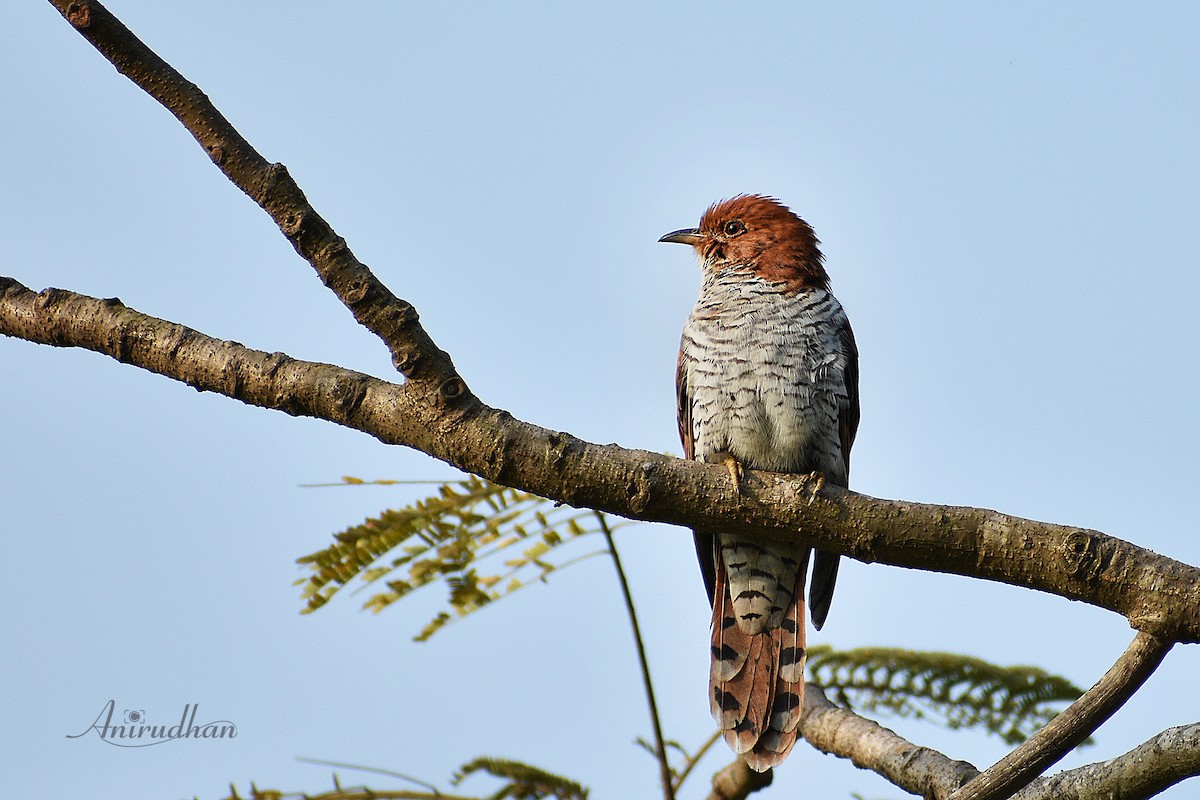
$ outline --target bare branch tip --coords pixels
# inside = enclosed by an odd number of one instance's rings
[[[91,16],[91,4],[82,0],[77,0],[67,5],[64,16],[73,27],[80,30],[90,27],[92,21]]]

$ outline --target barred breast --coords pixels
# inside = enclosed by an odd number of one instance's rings
[[[718,460],[729,452],[746,467],[797,473],[820,471],[832,482],[845,485],[845,461],[842,457],[838,421],[839,409],[847,403],[845,372],[849,355],[837,332],[849,326],[838,299],[823,288],[809,288],[787,295],[779,285],[742,271],[729,270],[709,276],[683,332],[682,347],[696,457],[708,461]]]

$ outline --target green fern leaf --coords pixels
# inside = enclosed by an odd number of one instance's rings
[[[948,653],[920,652],[889,648],[863,648],[838,652],[828,647],[812,647],[809,652],[808,667],[814,683],[823,687],[838,703],[868,711],[885,710],[902,717],[938,719],[947,728],[981,728],[1002,737],[1008,745],[1020,743],[1059,713],[1054,706],[1076,700],[1083,691],[1066,680],[1034,667],[1020,666],[1003,667],[972,657]]]
[[[357,579],[363,585],[382,583],[388,587],[368,597],[363,607],[377,613],[420,588],[441,582],[447,589],[447,604],[416,637],[424,640],[441,628],[527,586],[545,581],[550,573],[603,551],[572,555],[568,547],[574,540],[599,531],[594,513],[556,505],[539,497],[473,477],[439,486],[432,495],[403,508],[389,510],[335,535],[331,546],[297,560],[311,575],[300,583],[306,614],[324,606],[340,589]],[[378,484],[383,482],[346,478],[344,482],[351,485]]]
[[[490,797],[496,800],[511,798],[515,800],[541,800],[548,797],[557,800],[588,800],[588,789],[569,779],[517,761],[491,758],[477,758],[459,768],[452,781],[456,786],[472,773],[481,772],[506,780],[504,787]]]

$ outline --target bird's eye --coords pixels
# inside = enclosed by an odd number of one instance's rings
[[[740,235],[746,231],[745,225],[739,220],[732,220],[725,223],[722,229],[725,235],[732,237]]]

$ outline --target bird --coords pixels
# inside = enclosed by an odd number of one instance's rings
[[[671,231],[658,241],[692,245],[703,272],[700,295],[683,329],[676,376],[678,422],[685,458],[725,465],[739,497],[744,468],[811,475],[818,491],[822,481],[844,487],[848,485],[850,452],[859,424],[858,350],[847,315],[832,292],[818,240],[811,226],[774,197],[747,193],[714,203],[702,216],[698,227]],[[762,541],[732,532],[694,531],[695,544],[712,609],[711,637],[710,708],[729,746],[759,773],[783,763],[796,741],[803,702],[806,647],[804,590],[811,549],[797,542]],[[813,624],[819,631],[828,616],[840,557],[817,550],[813,558],[813,576],[808,598]]]

